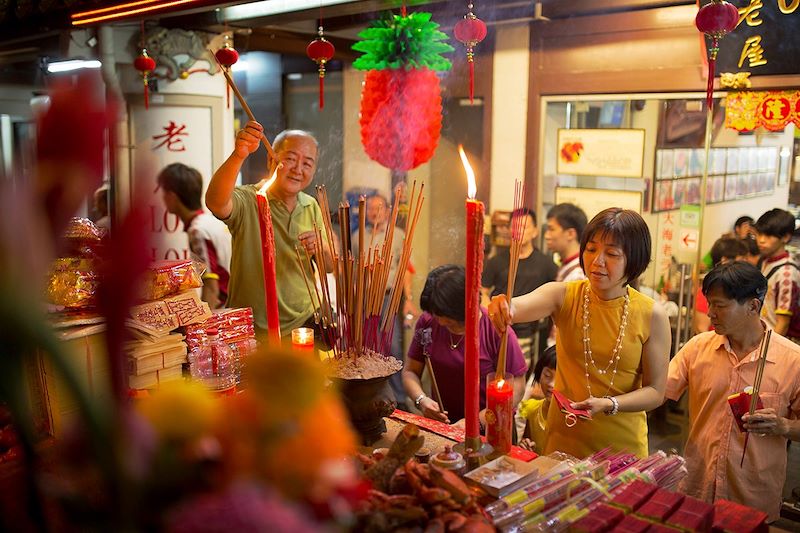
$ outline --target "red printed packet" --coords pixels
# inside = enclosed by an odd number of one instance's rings
[[[571,407],[572,401],[559,391],[553,390],[552,394],[562,412],[566,414],[571,414],[585,420],[591,420],[592,418],[591,414],[588,410],[582,409],[575,409]]]
[[[746,391],[745,392],[737,393],[729,396],[728,401],[735,421],[740,431],[741,432],[745,432],[744,423],[742,420],[742,415],[749,413],[752,394]],[[756,409],[763,409],[764,407],[760,397],[759,397],[757,401]]]

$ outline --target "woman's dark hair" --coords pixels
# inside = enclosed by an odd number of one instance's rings
[[[174,193],[180,201],[187,209],[195,211],[201,209],[202,205],[201,201],[203,180],[201,175],[198,170],[181,163],[173,163],[162,169],[157,178],[158,184],[166,191]]]
[[[533,371],[534,380],[538,383],[545,368],[556,369],[557,360],[556,353],[556,346],[552,345],[547,347],[540,355]]]
[[[586,215],[582,209],[575,205],[570,203],[561,203],[552,207],[547,214],[547,219],[554,218],[562,229],[575,229],[578,241],[580,241],[585,228],[587,224],[587,219]]]
[[[782,238],[788,235],[792,235],[795,229],[795,219],[793,215],[787,211],[777,208],[773,208],[760,216],[756,224],[756,229],[758,233],[776,237]]]
[[[600,238],[608,238],[621,247],[626,259],[625,273],[627,277],[626,283],[630,283],[641,275],[645,270],[650,262],[651,246],[651,239],[649,230],[646,223],[640,215],[634,211],[620,208],[608,208],[597,214],[586,227],[581,238],[580,249],[580,264],[583,270],[586,271],[583,258],[584,252],[588,243],[596,236]]]
[[[727,298],[733,299],[742,304],[754,298],[763,303],[767,290],[767,280],[758,268],[747,262],[741,261],[736,261],[718,265],[708,272],[703,280],[702,291],[705,296],[715,287],[720,287]]]
[[[715,241],[710,251],[710,255],[712,260],[712,265],[718,265],[724,259],[734,260],[738,257],[747,255],[748,249],[743,239],[731,236],[732,237],[721,237]]]
[[[422,310],[432,314],[452,319],[463,323],[465,319],[465,270],[463,266],[449,264],[440,266],[432,270],[428,275],[420,297],[420,306]]]

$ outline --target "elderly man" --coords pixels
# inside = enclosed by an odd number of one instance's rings
[[[708,301],[708,315],[715,330],[695,335],[670,362],[666,397],[676,401],[688,388],[690,426],[685,451],[688,473],[681,486],[686,493],[710,502],[719,499],[729,499],[766,512],[773,521],[779,517],[787,464],[787,439],[800,440],[800,347],[773,331],[771,337],[759,393],[764,408],[743,416],[744,428],[751,432],[744,462],[740,465],[746,435],[739,430],[727,398],[753,385],[761,346],[768,326],[760,319],[760,311],[767,288],[767,281],[758,269],[749,263],[739,261],[719,265],[708,273],[703,282],[703,291]]]
[[[288,336],[294,328],[313,325],[314,307],[303,279],[303,272],[296,261],[295,244],[313,252],[317,243],[313,225],[323,229],[322,211],[314,198],[301,191],[311,184],[317,165],[318,143],[310,133],[299,130],[285,130],[276,136],[273,147],[277,158],[277,179],[267,192],[274,228],[276,268],[279,278],[277,285],[281,335]],[[253,185],[235,186],[237,176],[245,159],[258,149],[264,127],[252,120],[237,134],[234,151],[215,173],[210,182],[206,194],[206,205],[212,213],[229,227],[233,241],[228,305],[232,307],[252,307],[257,334],[263,335],[267,329],[264,290],[263,266],[256,193],[264,182]],[[325,268],[327,272],[333,267],[328,242],[323,242]],[[305,275],[311,279],[312,273],[306,269]]]

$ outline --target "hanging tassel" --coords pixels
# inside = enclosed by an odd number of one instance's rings
[[[319,86],[319,105],[320,109],[324,109],[324,79],[326,71],[325,67],[327,62],[333,58],[335,51],[333,44],[326,40],[323,36],[323,28],[321,24],[318,29],[318,37],[308,45],[306,50],[307,56],[318,64]]]
[[[709,50],[708,69],[707,91],[706,98],[707,108],[711,110],[713,103],[713,98],[715,74],[715,67],[716,59],[719,49],[719,41],[715,36],[712,40],[711,50]]]
[[[487,29],[485,23],[472,12],[473,7],[472,3],[468,3],[468,12],[461,21],[456,24],[454,28],[454,34],[455,38],[464,44],[466,48],[469,73],[469,95],[471,105],[474,101],[474,47],[486,37],[487,33]]]
[[[145,109],[149,109],[149,74],[156,69],[156,61],[149,56],[146,49],[142,48],[140,55],[135,58],[134,63],[134,68],[142,74],[144,89],[144,99]]]

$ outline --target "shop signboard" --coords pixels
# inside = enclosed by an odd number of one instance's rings
[[[618,207],[635,211],[641,214],[642,208],[642,191],[628,191],[601,189],[565,187],[557,187],[555,193],[555,204],[571,203],[581,208],[590,219],[603,210],[609,207]]]
[[[800,47],[800,0],[731,0],[738,9],[739,19],[736,29],[721,40],[716,69],[716,73],[725,73],[748,72],[752,75],[790,75],[800,73],[800,63],[797,59],[797,51]],[[707,4],[711,0],[702,0],[700,4]],[[711,44],[707,37],[706,48]]]
[[[645,131],[641,129],[558,129],[557,173],[561,174],[634,178],[642,178],[643,171]]]

